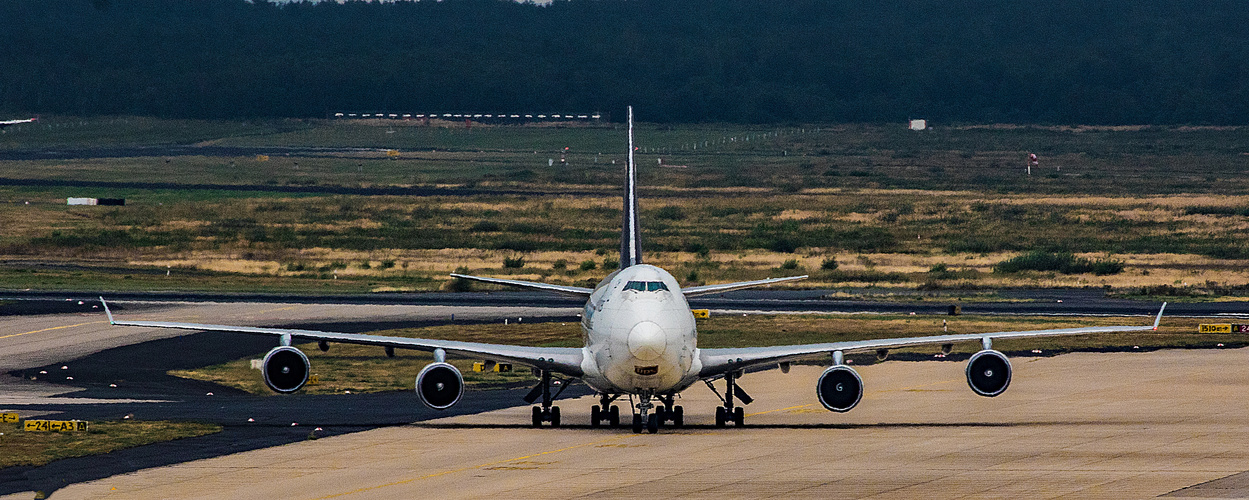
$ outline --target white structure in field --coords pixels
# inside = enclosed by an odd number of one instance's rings
[[[909,121],[909,126],[910,130],[920,131],[921,130],[925,130],[927,127],[926,120],[922,119],[914,119]]]

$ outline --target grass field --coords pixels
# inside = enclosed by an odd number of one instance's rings
[[[211,289],[321,293],[441,289],[453,269],[564,283],[595,283],[611,267],[619,223],[623,131],[620,126],[418,126],[413,122],[282,120],[251,122],[164,121],[147,118],[45,118],[37,124],[10,128],[0,138],[0,154],[65,149],[82,152],[80,160],[0,160],[0,178],[47,181],[52,185],[0,185],[0,288]],[[1249,282],[1249,246],[1240,235],[1249,227],[1249,178],[1241,174],[1249,155],[1249,128],[944,126],[917,133],[894,125],[660,126],[642,124],[638,132],[645,245],[649,259],[690,284],[808,273],[813,279],[794,286],[919,288],[933,290],[971,290],[1026,286],[1106,286],[1125,296],[1174,296],[1192,300],[1244,295]],[[1123,262],[1121,274],[1043,272],[993,273],[993,265],[1032,250],[1074,253],[1078,258]],[[450,190],[440,196],[348,195],[298,190],[309,187],[373,187],[439,186]],[[125,197],[126,207],[67,207],[68,196]],[[1029,177],[1021,168],[1028,152],[1040,153],[1043,165]],[[205,154],[160,155],[169,144],[200,148]],[[249,186],[245,191],[178,187],[191,184]],[[89,188],[55,184],[84,181],[103,183]],[[521,257],[522,268],[504,268],[502,261]],[[264,159],[245,151],[279,148]],[[104,153],[121,149],[138,151],[119,157]],[[159,182],[161,187],[134,186],[133,182]]]
[[[804,344],[880,338],[941,335],[944,321],[949,333],[973,333],[1145,323],[1142,318],[1107,318],[964,316],[757,315],[736,317],[716,316],[698,322],[700,348]],[[397,350],[394,358],[386,358],[380,348],[335,344],[323,354],[313,342],[297,346],[307,354],[320,383],[307,386],[304,391],[315,394],[412,390],[415,376],[433,357],[425,352]],[[1040,349],[1043,356],[1092,349],[1131,350],[1169,348],[1213,347],[1219,343],[1245,342],[1240,336],[1195,333],[1201,320],[1189,318],[1167,318],[1156,333],[1108,334],[1020,340],[1001,340],[994,343],[995,349],[1014,354]],[[578,347],[582,345],[578,323],[546,323],[501,325],[455,325],[371,332],[383,335],[540,346]],[[259,394],[274,394],[263,385],[260,371],[250,368],[250,359],[262,359],[264,352],[255,356],[194,370],[173,371],[171,375],[209,381]],[[471,359],[452,359],[470,386],[487,387],[534,381],[528,369],[507,373],[473,373]],[[926,357],[939,351],[939,345],[896,350],[896,354],[918,354]],[[954,353],[971,354],[981,348],[975,341],[955,345]],[[874,351],[849,356],[859,364],[874,362]]]
[[[88,424],[88,431],[71,433],[25,432],[20,424],[0,423],[0,469],[17,466],[40,466],[59,459],[101,454],[125,448],[215,433],[221,430],[219,425],[189,422],[139,421],[93,421]]]

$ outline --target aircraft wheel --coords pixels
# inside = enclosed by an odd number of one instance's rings
[[[738,407],[734,409],[733,418],[734,423],[739,427],[744,425],[744,408]]]
[[[533,427],[540,427],[542,423],[543,419],[543,415],[540,407],[534,406],[532,409],[532,423]]]
[[[552,427],[560,427],[560,410],[558,406],[553,406],[550,410],[550,419]]]
[[[612,405],[608,414],[608,419],[611,426],[616,427],[620,426],[620,418],[619,407]]]
[[[715,416],[716,422],[716,427],[724,427],[726,424],[726,409],[723,407],[717,407]]]
[[[648,419],[647,424],[647,431],[652,434],[654,434],[658,432],[660,425],[660,420],[659,415],[655,414],[651,414]]]
[[[675,406],[672,415],[671,419],[674,427],[683,427],[684,424],[683,419],[683,406]]]
[[[643,427],[643,423],[640,414],[635,413],[633,414],[632,429],[633,433],[637,434],[641,433]]]
[[[590,423],[591,427],[599,427],[603,416],[598,405],[593,405],[591,411]]]

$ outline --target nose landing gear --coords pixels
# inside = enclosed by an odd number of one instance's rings
[[[683,419],[684,415],[683,408],[674,404],[674,396],[670,394],[657,396],[648,390],[639,394],[639,402],[635,404],[637,411],[633,416],[632,429],[634,433],[640,433],[644,429],[653,434],[658,432],[659,428],[670,422],[674,427],[682,427],[684,423]],[[658,399],[662,406],[657,406],[651,402],[652,398]]]

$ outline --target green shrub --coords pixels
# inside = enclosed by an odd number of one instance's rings
[[[596,269],[597,265],[593,260],[588,259],[580,263],[579,269],[582,271],[590,271]]]
[[[994,273],[1012,273],[1031,270],[1036,271],[1055,271],[1065,274],[1094,273],[1100,275],[1116,274],[1123,271],[1124,266],[1121,261],[1109,259],[1100,259],[1095,262],[1085,258],[1078,258],[1067,252],[1054,253],[1041,251],[1033,251],[993,265]]]
[[[832,271],[838,269],[838,264],[835,258],[829,257],[824,260],[821,264],[821,270]]]
[[[654,216],[658,219],[671,220],[676,221],[685,219],[686,216],[679,206],[665,206],[660,208],[656,211]]]
[[[786,270],[792,270],[797,269],[799,264],[796,259],[789,259],[782,263],[780,268]]]
[[[491,221],[479,221],[469,228],[471,232],[496,232],[501,231],[501,227],[498,223]]]
[[[515,257],[510,257],[504,258],[503,263],[503,268],[518,269],[524,267],[525,263],[523,256],[517,256]]]

